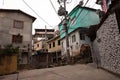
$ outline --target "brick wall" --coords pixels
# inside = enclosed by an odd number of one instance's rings
[[[101,26],[97,32],[97,37],[94,42],[98,46],[99,50],[99,53],[101,61],[101,67],[102,67],[113,72],[120,74],[120,35],[118,27],[115,13],[112,14],[111,13]]]

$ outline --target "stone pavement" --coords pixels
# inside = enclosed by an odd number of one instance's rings
[[[24,71],[20,72],[19,75],[18,80],[120,80],[120,78],[116,77],[116,76],[101,69],[97,69],[93,64],[86,64],[88,65],[82,64],[78,64],[74,65],[70,65],[58,67],[50,68],[43,69],[39,69]],[[17,74],[11,74],[13,75],[1,76],[0,75],[0,80],[17,80]]]

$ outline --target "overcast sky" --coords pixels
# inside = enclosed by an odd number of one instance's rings
[[[54,10],[50,2],[50,0],[26,0],[22,1],[24,0],[0,0],[0,8],[13,9],[19,9],[37,18],[35,22],[33,24],[33,35],[34,33],[34,29],[39,29],[43,28],[41,29],[45,28],[45,24],[47,27],[47,28],[51,29],[56,27],[60,22],[60,20],[58,16]],[[69,12],[78,4],[80,0],[66,0],[71,3],[67,4],[67,11]],[[89,0],[88,4],[85,6],[89,7],[93,7],[99,9],[100,7],[101,6],[95,5],[95,1],[97,0]],[[33,9],[37,14],[45,20],[48,24],[47,24],[43,21],[24,3],[24,1]],[[51,0],[56,10],[58,11],[59,5],[57,1],[58,0]],[[87,0],[84,0],[84,4],[85,2]],[[50,27],[51,26],[53,27]]]

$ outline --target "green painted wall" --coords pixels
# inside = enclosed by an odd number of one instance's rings
[[[68,33],[70,33],[74,31],[76,29],[81,27],[85,28],[89,28],[91,26],[89,25],[94,25],[99,23],[99,16],[97,15],[95,10],[93,9],[88,8],[84,7],[77,6],[68,14],[70,18],[70,20],[68,22]],[[61,38],[65,37],[65,33],[63,25],[60,23],[59,26],[60,34],[60,38]],[[75,21],[73,25],[72,23],[72,20],[74,17]]]

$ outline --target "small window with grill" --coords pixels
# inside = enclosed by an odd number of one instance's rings
[[[76,36],[74,34],[72,37],[72,42],[76,42]]]
[[[55,42],[53,42],[53,47],[55,47]]]
[[[49,44],[49,48],[51,48],[51,44]]]
[[[12,27],[19,29],[23,29],[24,25],[24,22],[23,21],[15,20],[14,21],[14,26]]]
[[[12,35],[12,43],[22,43],[23,40],[23,36],[19,35]]]
[[[60,40],[58,40],[58,45],[60,45]]]
[[[81,33],[80,34],[80,40],[85,40],[85,34]]]

